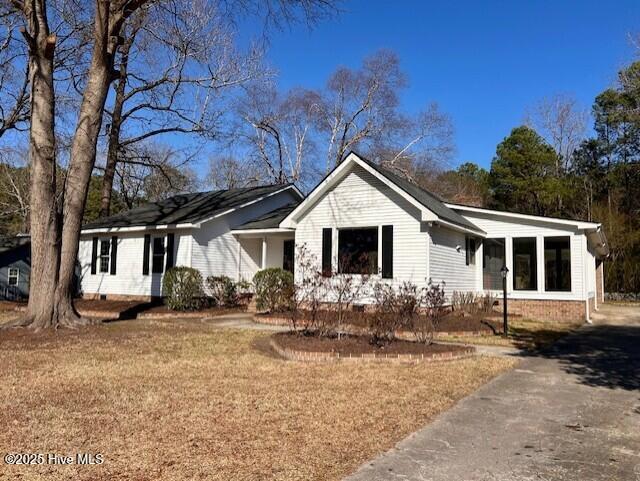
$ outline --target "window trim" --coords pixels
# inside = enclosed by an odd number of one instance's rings
[[[98,268],[97,270],[99,274],[110,274],[111,250],[111,238],[99,238],[99,246],[97,260],[98,264]],[[107,244],[107,253],[105,254],[102,253],[102,248],[103,244]],[[103,259],[106,259],[106,267],[104,271],[102,263]]]
[[[381,225],[370,225],[368,226],[348,226],[335,228],[337,237],[335,251],[337,259],[337,274],[341,275],[362,276],[371,276],[380,274],[381,264],[381,231]],[[341,267],[340,256],[340,233],[343,231],[352,231],[355,230],[375,230],[376,234],[376,264],[370,273],[343,272]]]
[[[571,235],[561,235],[559,236],[545,236],[543,240],[543,252],[544,286],[544,292],[557,293],[569,293],[573,292],[573,278],[572,280],[573,270],[571,254]],[[560,239],[565,239],[568,241],[569,263],[569,284],[568,289],[549,289],[547,285],[547,281],[546,250],[547,252],[546,243],[547,239],[559,240]],[[556,255],[556,264],[558,261],[558,249],[555,249]]]
[[[518,292],[538,292],[539,283],[538,278],[538,236],[520,236],[511,238],[511,282],[513,291]],[[516,288],[516,257],[515,242],[519,240],[533,240],[534,244],[533,253],[533,261],[532,265],[533,269],[533,276],[534,286],[530,288]]]
[[[8,285],[12,287],[16,287],[19,285],[20,277],[20,269],[16,267],[9,267],[8,270],[7,281],[8,279]],[[15,278],[15,284],[12,284],[11,281],[12,277],[16,277]],[[16,275],[12,276],[12,271],[16,271]]]
[[[496,292],[497,291],[502,291],[502,279],[500,282],[500,286],[497,288],[489,287],[485,287],[485,257],[487,256],[486,241],[502,241],[503,253],[503,266],[507,265],[508,257],[508,247],[508,236],[503,236],[501,237],[487,237],[482,240],[482,262],[481,267],[482,289],[484,291]],[[507,285],[508,288],[508,282]]]

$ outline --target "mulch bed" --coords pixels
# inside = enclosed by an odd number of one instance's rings
[[[501,322],[487,317],[492,317],[494,316],[478,315],[463,315],[458,312],[452,312],[442,319],[442,320],[436,328],[436,333],[476,333],[479,335],[489,335],[501,332],[502,326]],[[356,328],[356,330],[366,328],[368,319],[373,314],[369,312],[360,312],[350,311],[345,313],[345,323]],[[258,322],[267,322],[281,324],[286,324],[290,318],[291,312],[281,312],[277,313],[257,314],[255,317]],[[336,315],[335,311],[325,310],[317,313],[318,320],[335,320]],[[303,319],[310,317],[305,313],[308,311],[302,311],[298,318]]]
[[[282,347],[309,352],[334,352],[343,355],[355,354],[354,355],[375,353],[380,354],[429,354],[463,350],[462,346],[433,343],[429,345],[416,342],[397,340],[379,347],[370,343],[370,338],[364,336],[344,335],[339,339],[335,337],[323,337],[316,335],[305,335],[289,332],[281,332],[273,336]]]

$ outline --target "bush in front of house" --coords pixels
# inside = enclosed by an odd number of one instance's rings
[[[412,329],[418,316],[421,303],[421,290],[414,284],[410,282],[404,282],[396,288],[383,282],[377,282],[373,289],[373,295],[375,302],[375,310],[368,318],[368,328],[372,344],[380,346],[392,342],[395,338],[395,332],[401,329]]]
[[[446,314],[445,304],[446,298],[444,289],[445,285],[444,281],[440,284],[434,283],[430,279],[427,287],[424,291],[422,298],[422,302],[426,311],[426,316],[416,316],[412,323],[411,329],[417,341],[422,343],[429,344],[433,343],[434,332],[436,331],[439,324]]]
[[[188,267],[174,267],[167,270],[163,279],[163,290],[164,302],[170,309],[178,311],[196,310],[200,308],[202,304],[203,292],[203,286],[202,275],[198,270]]]
[[[238,304],[238,292],[236,284],[230,277],[222,275],[223,276],[211,276],[207,277],[207,284],[212,301],[217,306],[234,306]]]
[[[271,312],[279,312],[288,310],[291,308],[294,291],[294,279],[292,273],[280,268],[267,268],[256,273],[253,279],[255,291],[256,306],[260,310],[265,310]]]

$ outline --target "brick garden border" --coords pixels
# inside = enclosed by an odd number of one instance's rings
[[[347,355],[334,352],[315,352],[294,350],[289,348],[285,348],[279,345],[273,337],[270,340],[270,346],[282,357],[290,361],[311,362],[335,362],[339,361],[358,362],[372,362],[411,363],[436,362],[447,361],[468,358],[474,356],[476,351],[474,347],[469,346],[453,351],[430,354],[431,355],[417,354],[386,354],[382,355],[374,353],[351,354]]]
[[[485,330],[477,331],[438,331],[434,332],[434,338],[443,337],[459,337],[463,336],[468,337],[493,337],[494,333],[489,329]],[[260,324],[264,324],[280,326],[289,326],[289,319],[277,316],[254,316],[254,322]],[[361,334],[365,333],[365,330],[352,325],[346,324],[346,330],[350,333],[357,334]],[[412,333],[405,331],[398,331],[395,336],[401,339],[412,339]],[[298,323],[302,326],[306,323],[302,320]]]

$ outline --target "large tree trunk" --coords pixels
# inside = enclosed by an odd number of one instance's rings
[[[29,45],[29,66],[31,90],[31,115],[29,156],[31,168],[30,182],[31,268],[31,287],[25,324],[29,323],[37,329],[53,326],[53,305],[52,300],[57,287],[59,250],[56,199],[56,170],[54,125],[55,105],[55,97],[53,81],[53,64],[55,41],[55,35],[50,35],[48,25],[45,0],[31,2],[25,8],[28,30],[23,33]]]
[[[92,54],[92,59],[80,108],[77,125],[71,148],[70,164],[66,179],[64,201],[62,214],[64,221],[62,227],[59,279],[55,298],[54,319],[60,325],[73,325],[79,323],[79,317],[72,306],[72,298],[81,226],[90,178],[95,162],[97,141],[102,122],[104,106],[112,78],[113,55],[117,46],[113,43],[117,40],[116,36],[109,36],[109,2],[99,1],[96,6],[94,34],[95,42]]]
[[[120,148],[120,133],[123,120],[122,115],[125,99],[125,91],[127,76],[128,56],[135,37],[135,31],[131,36],[127,38],[121,49],[121,59],[119,67],[119,75],[116,88],[116,92],[111,120],[111,125],[109,133],[109,140],[105,171],[103,178],[101,190],[101,199],[100,216],[103,217],[109,216],[111,207],[114,180],[118,159],[118,155]]]

